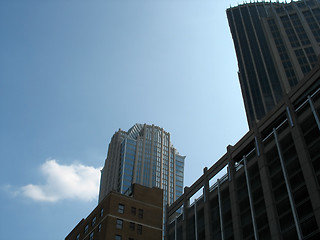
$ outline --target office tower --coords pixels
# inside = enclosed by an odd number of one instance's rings
[[[121,129],[113,135],[109,147],[105,165],[101,172],[101,178],[99,198],[99,203],[112,189],[122,193],[129,191],[132,184],[135,183],[150,187],[158,187],[164,190],[164,205],[170,204],[182,194],[183,188],[183,182],[184,162],[185,156],[181,156],[172,145],[170,139],[170,134],[159,127],[153,125],[141,124],[136,124],[126,132]]]
[[[284,100],[277,105],[271,113],[257,123],[256,127],[248,132],[233,146],[228,146],[226,153],[209,169],[205,168],[202,176],[191,187],[185,187],[184,194],[167,208],[166,231],[167,240],[209,240],[213,239],[234,240],[264,239],[269,240],[320,240],[320,78],[320,66],[318,62],[316,66],[291,92],[284,96]],[[190,200],[199,190],[203,195],[190,204]]]
[[[130,196],[124,195],[114,191],[111,191],[98,205],[89,215],[86,219],[82,219],[64,240],[132,240],[136,239],[147,240],[162,240],[162,230],[163,200],[163,190],[156,188],[148,188],[134,183]]]
[[[319,43],[320,43],[320,0],[305,0],[303,1],[291,1],[290,3],[268,2],[258,2],[245,4],[227,9],[227,15],[237,56],[239,72],[238,72],[249,128],[253,127],[254,123],[260,120],[269,112],[282,100],[284,95],[297,85],[309,71],[313,68],[317,61],[317,57],[320,53]]]

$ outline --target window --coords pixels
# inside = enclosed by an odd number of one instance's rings
[[[137,228],[137,232],[138,234],[142,234],[142,225],[138,224]]]
[[[76,239],[77,240],[81,239],[80,238],[80,234],[81,233],[77,234]]]
[[[94,232],[91,232],[89,236],[89,240],[93,240]]]
[[[117,219],[116,224],[116,228],[118,229],[122,229],[123,224],[123,220],[119,219]]]
[[[87,233],[88,231],[88,224],[87,224],[84,229],[84,233]]]
[[[115,240],[122,240],[122,236],[120,235],[115,235]]]
[[[98,232],[101,232],[101,224],[99,224],[98,227]]]
[[[125,206],[123,204],[119,204],[118,207],[118,212],[120,213],[124,213]]]
[[[100,211],[100,217],[104,216],[103,215],[103,209],[104,211],[103,207]]]
[[[131,222],[130,223],[130,230],[134,230],[135,228],[135,223]]]
[[[94,226],[96,222],[96,218],[95,216],[92,220],[91,225]]]
[[[136,208],[135,207],[131,207],[131,213],[134,215],[136,215]]]
[[[138,216],[139,218],[143,218],[143,209],[139,209],[138,212]]]

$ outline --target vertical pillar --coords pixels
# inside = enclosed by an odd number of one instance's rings
[[[204,214],[205,232],[205,239],[207,240],[211,240],[212,238],[211,228],[212,224],[211,215],[210,205],[209,186],[209,182],[208,177],[207,168],[206,166],[203,170],[204,180]]]
[[[189,203],[189,199],[187,197],[189,190],[188,186],[187,188],[186,186],[184,189],[184,196],[183,213],[183,219],[182,228],[183,240],[187,240],[187,225],[188,213]]]
[[[175,220],[175,230],[174,239],[177,240],[177,218],[175,218],[174,222]]]
[[[149,178],[149,182],[148,186],[151,188],[153,185],[154,187],[156,183],[154,182],[153,184],[153,177],[152,175],[156,173],[153,173],[154,158],[155,160],[156,156],[154,154],[154,140],[155,128],[153,124],[152,125],[151,141],[151,145],[150,162],[150,167]]]
[[[259,148],[260,155],[257,154],[257,160],[259,168],[260,176],[261,180],[262,178],[261,184],[263,192],[266,210],[271,237],[271,239],[276,240],[280,240],[282,239],[280,229],[278,223],[278,219],[276,207],[274,198],[273,197],[273,193],[269,176],[264,151],[264,147],[262,143],[262,140],[260,132],[259,133],[258,129],[256,125],[254,126],[254,130],[256,137],[256,147]]]
[[[224,240],[224,232],[223,219],[222,208],[221,206],[222,204],[220,190],[220,179],[217,179],[217,183],[218,187],[217,192],[218,190],[218,198],[219,210],[220,226],[221,235],[221,239]]]
[[[260,151],[260,147],[258,143],[258,139],[256,135],[255,138],[255,148],[257,156],[258,157],[260,157],[261,153]]]
[[[285,166],[281,150],[278,140],[278,139],[275,127],[273,130],[276,146],[277,148],[280,161],[283,174],[284,175],[285,183],[289,198],[291,208],[294,219],[295,224],[298,237],[299,240],[302,240],[302,234],[298,220],[297,214],[296,211],[294,204],[292,193],[290,187],[286,169]]]
[[[145,156],[146,155],[145,150],[147,138],[146,134],[147,132],[147,126],[148,125],[144,124],[143,130],[144,134],[143,132],[143,138],[142,155],[141,163],[140,174],[140,178],[136,181],[140,184],[143,185],[144,168]]]
[[[195,240],[198,240],[198,231],[197,216],[197,201],[195,201],[194,206],[194,213],[195,227]]]
[[[255,213],[253,205],[252,195],[251,190],[251,185],[249,180],[249,176],[247,168],[247,161],[245,156],[243,156],[244,168],[246,180],[247,187],[249,200],[251,215],[252,219],[252,223],[254,232],[254,236],[256,240],[259,240],[257,227],[256,223],[255,218]]]
[[[165,230],[161,232],[163,233],[161,234],[164,234],[164,236],[162,236],[162,239],[167,240],[169,235],[169,206],[167,203],[165,207],[166,208],[165,211]],[[174,230],[176,231],[176,229]],[[176,234],[176,232],[174,233]]]
[[[228,159],[230,171],[231,180],[229,186],[230,202],[231,206],[232,220],[233,227],[234,237],[235,240],[241,240],[242,238],[241,226],[240,221],[240,215],[238,203],[236,193],[236,186],[235,171],[236,173],[234,162],[232,158],[232,147],[230,144],[227,148]]]
[[[286,109],[288,120],[291,127],[295,126],[294,125],[291,113],[290,109],[287,105]]]
[[[320,131],[320,124],[319,117],[317,113],[313,104],[313,102],[310,96],[308,96],[308,101],[312,112],[314,116],[316,122],[319,129]]]

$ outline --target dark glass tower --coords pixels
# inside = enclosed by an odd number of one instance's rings
[[[317,61],[317,57],[320,53],[320,0],[306,0],[287,3],[271,2],[260,2],[245,4],[227,9],[227,15],[237,55],[239,71],[238,73],[248,121],[249,128],[252,128],[254,123],[262,119],[277,103],[281,101],[283,95],[287,93],[313,68]]]

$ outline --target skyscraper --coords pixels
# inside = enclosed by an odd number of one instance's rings
[[[304,0],[287,3],[271,2],[258,2],[241,5],[227,9],[227,15],[233,39],[238,61],[239,72],[238,72],[249,128],[252,128],[253,124],[261,119],[274,108],[274,106],[282,100],[284,95],[288,93],[313,68],[317,61],[317,57],[320,53],[320,0]]]
[[[170,204],[182,194],[183,190],[183,184],[184,162],[185,156],[181,156],[173,146],[170,141],[170,134],[158,126],[143,124],[136,124],[126,132],[121,129],[114,134],[110,142],[107,156],[104,167],[101,172],[101,179],[99,197],[99,203],[112,189],[121,193],[125,193],[129,191],[132,184],[135,183],[150,187],[158,187],[164,190],[164,205]]]

